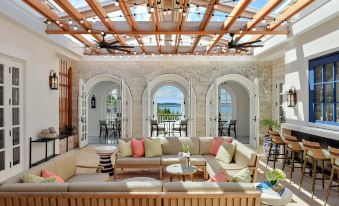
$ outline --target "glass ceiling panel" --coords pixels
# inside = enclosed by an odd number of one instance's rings
[[[69,1],[74,7],[80,9],[78,8],[83,8],[88,7],[88,5],[86,1],[87,0],[69,0]],[[95,0],[101,3],[105,3],[110,1],[112,0]]]
[[[226,19],[226,14],[222,12],[216,11],[214,13],[214,17],[213,15],[210,21],[225,21]]]
[[[269,1],[267,0],[253,0],[255,1],[251,1],[253,2],[249,4],[249,7],[252,8],[259,10],[260,9]]]
[[[131,10],[133,14],[136,21],[149,21],[149,17],[147,8],[146,4],[142,5],[137,5],[132,7]]]
[[[126,20],[121,10],[119,10],[117,11],[111,12],[106,15],[110,18],[111,21],[126,21]]]
[[[205,13],[206,9],[205,7],[197,7],[197,5],[191,4],[190,6],[189,13],[187,19],[187,21],[201,21]]]

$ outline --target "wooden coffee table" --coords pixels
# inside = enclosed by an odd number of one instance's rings
[[[184,182],[185,182],[185,176],[190,176],[192,182],[194,179],[194,172],[195,174],[198,170],[198,168],[192,165],[187,166],[180,164],[174,164],[166,167],[166,172],[170,174],[170,182],[174,181],[173,180],[173,177],[176,176],[178,177],[178,180],[179,182],[181,177]]]

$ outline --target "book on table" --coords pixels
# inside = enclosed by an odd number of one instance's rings
[[[270,182],[260,182],[256,187],[256,189],[261,191],[261,192],[273,195],[277,195],[282,196],[283,192],[285,191],[285,187],[284,187],[280,185],[279,185],[276,187],[274,189]]]

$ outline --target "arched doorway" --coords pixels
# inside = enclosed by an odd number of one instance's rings
[[[195,136],[196,134],[195,128],[196,123],[195,118],[195,109],[196,99],[191,80],[187,80],[182,77],[178,75],[172,74],[165,74],[159,76],[148,82],[143,94],[142,107],[142,116],[143,120],[142,131],[143,136],[151,136],[150,127],[150,120],[157,120],[160,124],[169,117],[169,121],[180,120],[184,119],[188,121],[188,127],[187,136]],[[158,110],[166,107],[166,104],[172,108],[171,114],[167,115],[158,115]],[[166,96],[171,97],[165,92],[172,92],[179,96],[175,101],[166,100]],[[157,99],[160,94],[163,98],[162,104],[158,104]],[[176,114],[178,110],[180,112]],[[167,110],[168,114],[170,112]]]
[[[209,136],[228,135],[228,131],[226,134],[220,132],[219,127],[223,120],[229,122],[229,119],[237,120],[237,136],[239,135],[244,137],[248,136],[249,141],[244,143],[249,143],[256,147],[259,142],[259,121],[258,123],[259,115],[259,106],[258,85],[259,79],[252,81],[243,76],[236,74],[229,74],[218,78],[212,83],[208,90],[206,98],[206,135]],[[234,137],[234,134],[230,135]]]
[[[88,144],[88,140],[89,132],[94,131],[95,136],[98,136],[99,132],[99,119],[104,120],[108,118],[114,118],[114,114],[120,120],[121,124],[121,129],[120,133],[121,137],[127,137],[132,136],[132,99],[130,91],[124,80],[112,75],[103,74],[93,77],[85,82],[81,78],[79,81],[78,116],[79,124],[78,122],[79,144],[81,148]],[[97,104],[96,113],[90,106],[91,96],[95,92],[99,92],[95,99],[101,100]],[[95,115],[97,116],[91,121],[90,115]],[[113,96],[118,99],[113,102]],[[93,122],[93,128],[90,128]]]

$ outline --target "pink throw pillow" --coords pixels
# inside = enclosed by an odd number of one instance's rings
[[[219,173],[209,179],[209,182],[229,182],[230,180],[229,176],[225,170],[221,170]]]
[[[134,137],[131,141],[131,145],[132,149],[133,157],[144,157],[145,153],[144,143],[144,139],[138,140],[135,138]]]
[[[216,156],[217,152],[218,152],[219,148],[224,141],[222,137],[216,137],[215,139],[214,137],[214,141],[213,144],[211,148],[211,155],[212,155]]]
[[[64,181],[61,177],[47,170],[42,170],[41,172],[41,176],[45,178],[51,177],[55,178],[57,183],[63,183]]]

